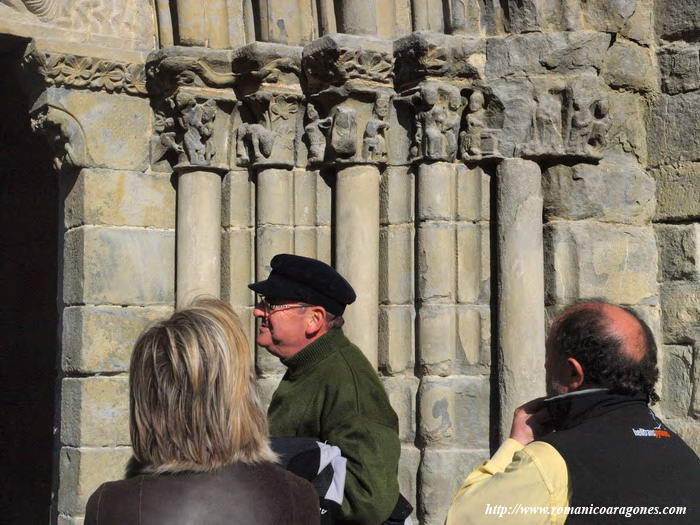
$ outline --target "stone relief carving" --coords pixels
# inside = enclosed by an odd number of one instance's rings
[[[500,158],[501,154],[498,149],[499,137],[503,123],[503,108],[501,103],[490,93],[488,102],[483,88],[475,88],[468,97],[468,105],[463,118],[463,128],[460,132],[460,155],[463,160],[474,161],[486,158]]]
[[[294,93],[275,93],[264,90],[243,97],[248,121],[240,125],[236,133],[236,160],[241,165],[257,164],[294,166],[295,154],[294,141],[296,136],[297,120],[302,99],[301,95]]]
[[[86,167],[94,165],[93,161],[88,149],[84,130],[78,120],[69,112],[63,108],[49,104],[45,104],[30,112],[30,121],[32,129],[35,133],[40,133],[44,134],[54,155],[54,168],[59,171],[64,167]]]
[[[182,147],[191,165],[204,166],[209,165],[215,152],[213,143],[209,140],[213,132],[213,122],[216,116],[216,102],[211,99],[199,100],[193,95],[183,91],[176,93],[175,100],[176,106],[179,113],[178,122],[183,132]]]
[[[414,120],[413,143],[409,152],[414,159],[424,159],[452,161],[456,158],[461,114],[464,104],[464,100],[456,86],[431,82],[422,84],[404,93],[401,97],[397,97],[398,101],[407,102],[414,107]]]
[[[43,21],[49,21],[55,18],[58,12],[59,4],[57,0],[0,0],[0,5],[5,5],[15,10],[19,13],[28,13],[38,18]]]
[[[306,109],[307,123],[304,129],[308,145],[308,161],[313,164],[321,161],[324,159],[327,137],[331,122],[330,118],[321,119],[317,110],[314,104],[309,103]]]
[[[551,82],[543,87],[536,88],[532,97],[531,120],[528,137],[528,142],[517,148],[516,153],[525,157],[554,157],[566,155],[596,159],[602,158],[601,151],[606,143],[607,131],[610,125],[608,102],[600,90],[574,80],[567,84],[562,81]]]
[[[304,67],[308,74],[318,80],[334,84],[357,78],[381,82],[390,82],[393,76],[393,58],[391,54],[365,49],[342,49],[328,48],[317,54],[304,58]]]
[[[362,155],[363,159],[371,161],[382,161],[386,160],[387,151],[386,148],[386,138],[385,134],[390,125],[386,121],[389,114],[390,105],[390,101],[389,97],[380,95],[375,102],[372,116],[367,122],[363,138]]]
[[[357,120],[357,113],[355,109],[341,105],[334,107],[331,113],[330,145],[335,154],[341,158],[350,158],[356,155]]]

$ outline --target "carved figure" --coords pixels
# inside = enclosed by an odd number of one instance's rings
[[[213,132],[213,123],[216,113],[216,104],[214,100],[209,99],[200,104],[193,95],[181,91],[176,96],[176,102],[179,112],[178,123],[184,131],[183,140],[184,150],[188,157],[190,163],[194,165],[207,165],[210,161],[214,154],[213,145],[208,141]]]
[[[571,116],[571,122],[567,144],[567,148],[569,152],[577,154],[583,154],[587,152],[588,148],[588,141],[592,131],[593,121],[594,121],[591,106],[594,104],[589,104],[583,101],[574,99],[572,103],[573,112]]]
[[[462,132],[461,140],[462,138],[463,157],[467,158],[472,157],[479,157],[482,155],[481,142],[482,133],[486,126],[485,116],[484,99],[483,92],[476,90],[469,96],[469,111],[466,120],[466,130]]]
[[[594,150],[598,150],[605,145],[607,133],[610,126],[611,120],[609,116],[609,108],[607,99],[600,99],[594,105],[593,115],[594,117],[594,121],[591,128],[591,133],[588,139],[588,146]]]
[[[308,160],[312,162],[320,161],[324,158],[326,143],[326,135],[331,124],[330,119],[320,119],[318,112],[313,104],[307,104],[307,115],[309,122],[305,127],[306,136],[308,140],[309,148]]]
[[[350,108],[339,106],[334,109],[331,132],[331,145],[336,154],[341,157],[353,157],[356,153],[356,148],[357,126],[356,111]]]
[[[252,154],[252,160],[255,161],[264,158],[269,158],[272,152],[275,140],[275,134],[263,125],[256,123],[244,123],[237,129],[237,142],[236,147],[237,159],[241,165],[245,165],[250,162],[249,147]]]
[[[386,156],[386,143],[385,132],[389,125],[385,120],[389,113],[389,98],[384,96],[379,96],[375,102],[373,110],[373,115],[368,121],[364,132],[362,156],[367,160],[383,160]]]

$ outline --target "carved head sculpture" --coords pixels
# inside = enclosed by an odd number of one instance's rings
[[[308,119],[312,121],[317,120],[320,118],[318,111],[313,104],[309,103],[307,106],[307,115]]]
[[[389,114],[390,104],[390,100],[388,96],[384,95],[381,95],[376,99],[373,110],[375,114],[378,118],[383,119]]]
[[[84,130],[76,118],[66,110],[52,105],[44,105],[32,110],[30,114],[32,125],[32,129],[45,135],[54,154],[54,168],[59,171],[63,166],[74,167],[86,167],[94,164],[88,150]]]
[[[484,107],[484,98],[483,94],[480,90],[476,90],[470,95],[469,104],[470,110],[473,112],[480,110]]]

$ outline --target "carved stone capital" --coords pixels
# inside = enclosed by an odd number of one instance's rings
[[[482,80],[485,62],[485,45],[483,39],[472,39],[463,37],[423,31],[418,31],[395,41],[394,48],[396,85],[398,90],[427,79],[458,80],[478,81]]]
[[[227,51],[198,48],[172,47],[163,49],[150,55],[146,66],[149,92],[152,98],[155,112],[155,133],[151,145],[152,163],[162,169],[165,162],[172,169],[208,168],[215,170],[227,170],[230,165],[229,137],[232,117],[238,102],[233,87],[239,78],[231,70],[231,53]]]
[[[300,84],[301,64],[301,47],[257,42],[238,49],[233,56],[232,69],[239,79],[236,90],[242,103],[241,112],[242,122],[236,131],[236,164],[243,166],[268,167],[277,166],[291,168],[296,164],[297,146],[301,137],[301,131],[303,114],[302,103],[304,99]]]
[[[175,46],[162,49],[149,55],[146,64],[147,85],[149,94],[157,97],[169,96],[180,87],[231,89],[237,83],[237,75],[231,71],[231,60],[230,51],[205,48]]]
[[[341,34],[334,34],[325,36],[304,47],[302,63],[310,92],[320,91],[329,86],[341,86],[352,80],[362,81],[367,83],[391,85],[393,77],[393,42],[366,37],[359,37]]]

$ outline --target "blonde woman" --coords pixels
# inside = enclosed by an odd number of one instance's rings
[[[127,470],[127,479],[102,484],[93,494],[87,504],[85,525],[252,525],[306,525],[319,523],[319,501],[312,485],[275,464],[276,457],[269,446],[266,418],[254,390],[254,377],[248,344],[236,315],[226,303],[212,299],[199,299],[191,306],[150,327],[138,338],[132,355],[130,369],[130,429],[134,456]]]

